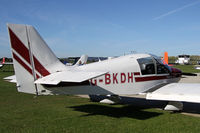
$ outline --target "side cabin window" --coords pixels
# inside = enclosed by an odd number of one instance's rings
[[[138,62],[140,66],[142,74],[143,75],[155,74],[155,67],[154,62],[151,57],[146,57],[148,58],[143,58],[137,59]]]

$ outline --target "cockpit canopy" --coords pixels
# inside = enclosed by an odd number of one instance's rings
[[[171,70],[169,66],[164,64],[161,59],[162,58],[158,58],[160,57],[154,55],[150,55],[150,57],[146,57],[137,59],[138,62],[141,70],[142,75],[160,74],[166,74],[171,72]]]

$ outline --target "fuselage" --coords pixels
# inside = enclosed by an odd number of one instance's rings
[[[67,94],[97,94],[106,95],[110,94],[125,95],[138,94],[163,85],[169,83],[176,82],[180,81],[181,73],[178,69],[171,69],[170,67],[163,64],[158,57],[153,56],[149,54],[133,54],[131,55],[123,56],[116,58],[99,62],[88,64],[74,68],[72,70],[79,71],[83,70],[86,71],[106,71],[108,72],[104,75],[91,79],[87,82],[80,83],[76,84],[75,83],[69,84],[63,84],[61,83],[59,87],[47,86],[47,90],[49,87],[51,91],[56,90],[56,92],[60,91]]]
[[[164,65],[158,57],[148,54],[134,54],[111,59],[103,61],[80,66],[78,65],[83,64],[82,61],[75,66],[69,67],[61,63],[42,38],[33,26],[27,25],[12,24],[8,24],[8,29],[10,40],[11,45],[11,49],[13,57],[14,68],[16,77],[18,91],[21,92],[40,95],[53,93],[56,94],[100,94],[104,95],[113,94],[117,95],[124,94],[135,94],[147,91],[151,89],[155,88],[167,83],[176,82],[180,79],[181,73],[177,69],[172,69],[166,65]],[[51,92],[47,91],[50,90]]]

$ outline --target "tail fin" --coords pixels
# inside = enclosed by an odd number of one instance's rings
[[[75,65],[83,65],[87,63],[88,55],[82,55],[78,61],[77,61]]]
[[[18,91],[28,93],[36,94],[40,94],[44,89],[42,86],[34,84],[34,81],[41,77],[43,77],[60,70],[64,69],[65,67],[57,58],[54,54],[46,44],[45,42],[40,36],[36,30],[32,26],[26,25],[11,24],[7,24],[10,38],[10,41],[13,58],[14,68],[16,76],[17,84]]]

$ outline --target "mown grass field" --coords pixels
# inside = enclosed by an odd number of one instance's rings
[[[169,112],[151,108],[140,108],[133,105],[132,106],[124,105],[109,105],[97,103],[93,103],[89,101],[89,99],[63,95],[59,96],[40,96],[36,97],[33,95],[28,94],[18,93],[16,89],[15,84],[6,82],[1,78],[14,74],[11,72],[2,72],[1,70],[0,75],[0,133],[69,133],[102,133],[100,132],[109,133],[135,132],[138,133],[173,133],[198,133],[200,130],[200,118],[197,117],[187,116],[177,113],[171,113]]]
[[[179,69],[183,71],[181,72],[190,73],[200,73],[200,70],[198,70],[194,68],[196,66],[192,65],[174,65],[176,66],[172,66]]]

